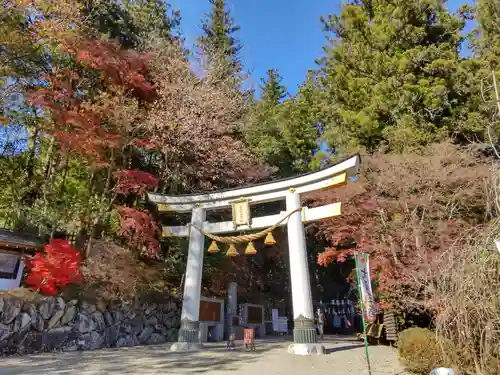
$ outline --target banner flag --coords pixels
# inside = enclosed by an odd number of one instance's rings
[[[359,286],[361,294],[362,302],[363,314],[366,321],[370,322],[375,320],[377,315],[377,311],[372,289],[371,283],[371,279],[369,263],[369,254],[363,253],[358,253],[357,272],[359,276],[359,280],[360,284]]]

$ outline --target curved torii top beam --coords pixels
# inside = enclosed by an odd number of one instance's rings
[[[261,203],[285,199],[287,193],[292,187],[298,193],[303,193],[312,191],[343,183],[348,177],[355,176],[359,173],[360,159],[360,154],[355,154],[329,167],[316,172],[307,173],[299,176],[250,186],[242,188],[233,189],[202,194],[188,195],[175,195],[177,196],[148,193],[148,197],[150,201],[158,205],[159,211],[169,211],[186,212],[190,211],[195,207],[201,207],[207,209],[213,209],[227,207],[231,206],[231,202],[243,198],[250,198],[250,204]]]

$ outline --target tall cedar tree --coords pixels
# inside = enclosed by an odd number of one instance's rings
[[[500,3],[495,0],[477,0],[475,4],[477,27],[474,31],[473,46],[475,57],[481,60],[484,64],[484,68],[492,70],[496,69],[500,71],[500,25],[499,21],[500,17]]]
[[[343,6],[339,15],[330,15],[323,19],[325,29],[329,34],[329,45],[326,49],[326,55],[320,60],[322,75],[320,93],[323,112],[322,119],[326,126],[328,145],[338,149],[357,149],[361,147],[370,152],[381,148],[386,151],[418,147],[449,136],[454,136],[461,127],[467,127],[468,119],[467,113],[456,111],[468,98],[467,81],[460,78],[468,73],[460,67],[459,49],[463,40],[461,33],[466,22],[448,11],[444,1],[417,0],[413,1],[400,0],[392,1],[384,0],[362,1],[352,0]]]
[[[239,55],[242,47],[235,33],[240,30],[239,26],[235,24],[230,12],[227,8],[225,0],[209,0],[211,5],[211,11],[207,14],[202,22],[202,29],[204,34],[199,38],[198,43],[200,49],[203,55],[207,58],[210,65],[217,67],[222,80],[226,80],[228,78],[232,78],[236,79],[242,73],[242,63]]]
[[[266,78],[262,80],[260,88],[260,98],[251,109],[247,121],[245,131],[246,140],[256,152],[263,156],[267,163],[277,168],[280,177],[285,177],[307,171],[311,166],[317,147],[318,130],[311,116],[311,108],[303,90],[293,98],[285,100],[288,91],[282,83],[282,78],[276,69],[269,69]]]
[[[276,106],[282,102],[286,98],[287,94],[287,89],[282,83],[282,78],[277,69],[269,69],[267,72],[267,77],[264,79],[262,79],[262,83],[260,87],[261,93],[261,97],[260,101],[265,104],[271,106]]]
[[[178,10],[173,9],[169,2],[161,0],[93,1],[84,0],[79,2],[82,4],[82,11],[86,25],[90,34],[96,37],[100,34],[104,34],[110,38],[117,41],[125,48],[143,48],[151,38],[162,38],[166,40],[173,41],[177,38],[177,30],[180,23],[180,14]]]

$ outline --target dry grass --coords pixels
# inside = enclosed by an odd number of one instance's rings
[[[436,334],[443,340],[451,340],[460,351],[454,360],[458,368],[471,374],[492,375],[500,373],[500,252],[496,249],[495,240],[500,239],[500,219],[496,218],[487,226],[477,229],[469,235],[467,244],[460,246],[453,246],[446,250],[439,261],[439,270],[432,275],[432,282],[427,283],[428,298],[427,305],[435,314]],[[496,167],[492,172],[489,199],[490,214],[497,216],[500,212],[498,198],[500,171]]]
[[[101,241],[95,241],[90,257],[86,260],[82,270],[84,278],[84,285],[79,292],[87,299],[101,299],[109,301],[115,300],[130,301],[137,299],[143,299],[154,296],[175,296],[178,292],[177,288],[168,282],[162,264],[146,264],[138,260],[132,252],[111,242]]]
[[[455,348],[448,341],[446,350],[442,347],[443,343],[438,339],[435,333],[430,330],[421,328],[410,328],[400,333],[398,343],[398,353],[402,361],[408,370],[415,374],[423,375],[427,375],[435,368],[452,366],[452,362],[445,358],[445,351],[453,350]]]
[[[22,287],[18,287],[20,288],[16,288],[9,291],[0,291],[0,297],[9,297],[22,300],[22,301],[27,302],[37,302],[44,298],[44,296],[28,288]]]

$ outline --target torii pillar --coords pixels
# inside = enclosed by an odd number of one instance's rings
[[[325,218],[341,215],[341,202],[313,208],[301,208],[300,193],[338,186],[347,182],[347,177],[358,175],[360,160],[359,155],[354,155],[326,169],[289,179],[275,181],[271,183],[206,194],[186,196],[169,196],[154,194],[148,194],[150,201],[157,204],[159,211],[191,212],[191,226],[171,227],[163,227],[163,236],[190,237],[179,338],[178,342],[172,345],[171,351],[189,351],[201,349],[199,329],[199,307],[203,266],[204,236],[200,230],[206,233],[217,234],[234,232],[233,222],[205,222],[206,211],[210,209],[229,208],[235,200],[241,198],[250,199],[251,204],[255,204],[281,200],[286,200],[286,211],[279,214],[252,218],[251,223],[237,230],[255,230],[273,226],[290,213],[287,221],[294,324],[294,343],[289,346],[288,353],[300,355],[325,354],[325,347],[317,342],[312,301],[304,223]]]
[[[292,293],[293,306],[294,328],[293,334],[294,338],[294,343],[289,346],[288,353],[303,355],[314,354],[323,354],[325,350],[324,346],[317,343],[317,337],[314,325],[314,314],[311,291],[310,279],[304,226],[302,219],[301,211],[297,211],[290,216],[287,225]],[[300,195],[292,188],[286,197],[286,208],[288,212],[301,208]]]

